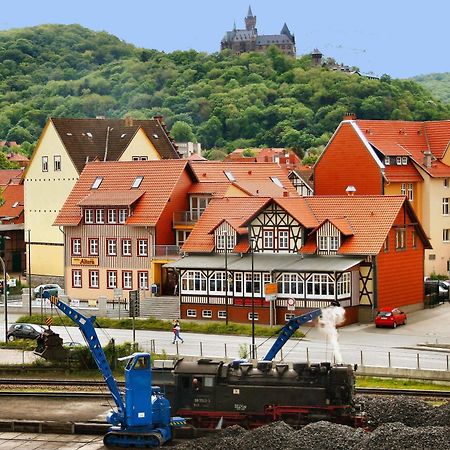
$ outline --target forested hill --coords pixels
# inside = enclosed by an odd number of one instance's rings
[[[385,119],[410,119],[423,120],[449,118],[450,106],[442,104],[415,82],[396,80],[384,76],[379,80],[372,80],[356,75],[335,72],[321,68],[311,68],[309,56],[294,60],[271,48],[267,54],[244,54],[236,57],[228,53],[205,54],[194,51],[178,51],[168,54],[134,47],[105,32],[94,32],[77,25],[44,25],[31,28],[0,31],[0,139],[35,142],[48,117],[93,117],[98,116],[148,118],[161,113],[169,127],[178,122],[172,130],[178,139],[189,137],[191,131],[204,148],[227,148],[258,146],[294,147],[300,151],[324,144],[346,112],[353,112],[360,118]]]
[[[446,103],[450,103],[450,72],[446,72],[444,73],[435,73],[414,77],[413,80],[417,82],[426,88],[437,98],[441,100]]]

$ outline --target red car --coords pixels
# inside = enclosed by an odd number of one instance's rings
[[[385,307],[387,308],[381,308],[378,312],[375,318],[375,323],[376,327],[388,327],[395,328],[399,325],[405,325],[407,322],[407,318],[406,314],[397,308]]]

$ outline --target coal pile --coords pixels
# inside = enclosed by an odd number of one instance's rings
[[[412,450],[445,449],[450,448],[450,402],[436,408],[422,400],[406,397],[368,397],[362,399],[369,419],[374,430],[370,432],[365,430],[323,421],[309,424],[298,430],[292,428],[284,422],[277,422],[252,430],[246,430],[238,426],[229,427],[211,436],[194,440],[175,446],[177,450],[309,450]]]

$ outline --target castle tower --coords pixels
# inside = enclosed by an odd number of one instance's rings
[[[313,66],[317,66],[317,67],[322,65],[322,59],[323,55],[316,47],[311,54],[312,62]]]
[[[251,6],[249,6],[247,16],[245,19],[246,30],[248,31],[253,30],[256,28],[256,16],[253,15],[251,8]]]

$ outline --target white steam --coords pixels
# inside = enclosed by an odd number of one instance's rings
[[[342,363],[342,357],[338,340],[338,333],[336,327],[344,322],[345,318],[345,309],[342,307],[333,306],[322,309],[322,315],[318,322],[319,330],[326,336],[330,343],[331,343],[335,360],[338,364]]]

